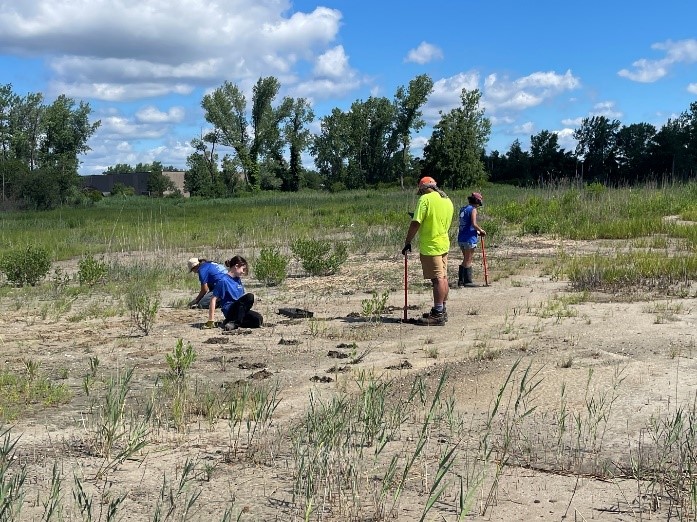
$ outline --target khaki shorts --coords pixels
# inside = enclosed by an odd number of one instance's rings
[[[424,279],[436,279],[447,278],[447,268],[448,254],[446,253],[441,255],[431,256],[420,255],[420,260],[422,265],[423,275]]]

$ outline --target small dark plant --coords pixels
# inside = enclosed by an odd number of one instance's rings
[[[47,250],[41,247],[32,245],[28,245],[25,247],[8,251],[0,259],[0,272],[4,273],[9,283],[19,286],[29,285],[33,286],[47,275],[51,266],[51,259]]]

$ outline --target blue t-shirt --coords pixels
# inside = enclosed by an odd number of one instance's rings
[[[477,231],[472,224],[472,212],[474,209],[474,205],[468,205],[461,208],[459,214],[459,220],[458,243],[464,243],[477,244]]]
[[[213,290],[213,295],[220,300],[222,313],[227,316],[229,310],[233,303],[245,294],[245,290],[240,278],[231,276],[227,274],[218,280]]]
[[[203,262],[198,271],[198,275],[201,285],[205,284],[208,285],[209,291],[213,289],[217,281],[227,274],[227,268],[223,265],[212,262]]]

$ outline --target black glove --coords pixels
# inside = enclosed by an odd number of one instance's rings
[[[406,255],[412,251],[411,247],[411,243],[405,243],[404,247],[401,252],[403,254],[401,255]]]

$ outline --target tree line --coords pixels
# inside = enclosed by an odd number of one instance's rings
[[[88,151],[87,141],[98,129],[100,122],[89,122],[91,111],[89,104],[61,95],[50,104],[45,104],[42,93],[30,93],[23,97],[13,92],[11,84],[0,86],[0,175],[2,179],[2,201],[24,200],[38,208],[48,208],[80,198],[78,171],[79,162],[78,156]]]
[[[697,167],[697,101],[675,118],[671,118],[659,129],[648,123],[626,125],[601,115],[585,118],[573,135],[578,144],[573,152],[561,148],[557,133],[544,130],[530,137],[530,150],[524,150],[517,139],[505,153],[486,151],[492,124],[481,105],[481,91],[462,89],[459,106],[441,113],[420,158],[411,154],[411,136],[426,126],[422,110],[433,90],[433,80],[422,74],[397,89],[392,98],[374,96],[353,102],[348,110],[335,109],[319,119],[320,131],[314,136],[309,129],[316,115],[306,98],[278,97],[281,86],[275,77],[261,77],[254,85],[249,103],[240,87],[227,81],[200,101],[210,130],[191,141],[193,151],[186,159],[185,189],[197,197],[230,197],[245,191],[275,190],[296,191],[305,188],[322,188],[334,191],[386,185],[411,185],[418,176],[431,175],[445,188],[460,189],[479,186],[486,181],[524,186],[570,179],[615,184],[630,184],[665,178],[691,179]],[[21,201],[38,208],[48,208],[77,198],[79,156],[89,150],[87,143],[101,122],[90,123],[90,105],[61,95],[49,106],[37,92],[20,97],[7,85],[0,87],[0,170],[3,186],[3,200]],[[168,189],[161,162],[139,166],[152,172],[153,194],[160,195]],[[106,172],[129,172],[132,167],[122,164],[110,167]],[[314,168],[303,167],[302,155],[312,156]]]

